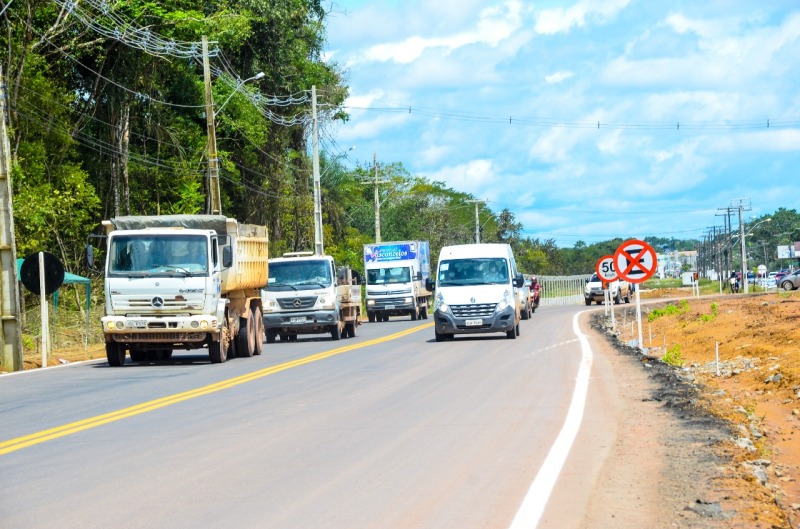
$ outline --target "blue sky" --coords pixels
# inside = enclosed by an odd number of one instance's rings
[[[723,225],[719,210],[746,198],[748,217],[771,213],[780,207],[800,209],[800,4],[795,0],[718,0],[696,1],[615,0],[542,1],[500,0],[334,0],[328,23],[327,59],[344,68],[350,88],[349,122],[326,129],[322,147],[333,154],[357,146],[347,157],[354,163],[371,163],[374,152],[379,162],[402,162],[410,172],[482,198],[495,213],[507,207],[523,225],[523,236],[554,240],[563,248],[615,238],[667,237],[700,238],[710,227]]]

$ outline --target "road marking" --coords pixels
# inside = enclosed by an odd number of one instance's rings
[[[293,368],[332,357],[350,351],[394,340],[424,329],[432,327],[435,323],[428,323],[383,337],[326,351],[229,379],[188,391],[171,395],[112,412],[85,419],[9,440],[0,443],[0,456],[28,447],[120,420],[138,415],[181,402],[230,388]]]
[[[582,356],[570,405],[565,421],[546,458],[529,489],[509,529],[529,529],[537,527],[556,482],[578,432],[581,424],[587,396],[589,379],[593,358],[592,351],[587,338],[580,330],[578,323],[580,312],[573,316],[573,330],[581,344]]]

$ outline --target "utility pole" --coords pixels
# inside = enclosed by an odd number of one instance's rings
[[[741,250],[741,264],[743,288],[743,292],[747,295],[749,283],[747,275],[746,250],[745,245],[745,237],[743,217],[743,211],[750,211],[751,207],[750,206],[749,199],[741,199],[740,197],[738,206],[737,206],[739,218],[739,231]],[[748,200],[748,204],[744,204],[744,200]]]
[[[319,159],[318,121],[317,116],[317,102],[315,85],[312,85],[312,162],[313,182],[314,204],[315,251],[315,255],[323,255],[324,250],[323,241],[323,223],[321,205],[321,189]]]
[[[470,200],[466,202],[475,204],[475,243],[480,245],[480,234],[479,211],[479,204],[485,203],[485,200],[474,200]]]
[[[205,211],[209,214],[221,214],[221,205],[219,176],[215,130],[215,115],[213,105],[213,100],[211,86],[211,77],[208,50],[208,44],[207,37],[203,34],[202,39],[203,63],[205,91],[205,109],[207,125],[208,145],[207,155],[208,159],[208,163],[206,181],[206,200]]]
[[[379,184],[389,183],[389,180],[379,180],[378,166],[377,161],[377,155],[375,151],[373,154],[374,174],[374,196],[375,218],[375,243],[381,243],[380,216],[380,207],[379,188]],[[369,180],[361,183],[364,184],[370,184]]]
[[[23,369],[23,353],[19,321],[20,313],[18,278],[16,263],[16,251],[13,216],[10,145],[7,133],[7,118],[5,80],[0,66],[0,216],[0,262],[1,266],[0,283],[1,311],[2,321],[0,321],[0,367],[6,371],[18,371]]]

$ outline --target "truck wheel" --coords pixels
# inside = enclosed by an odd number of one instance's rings
[[[130,354],[131,360],[135,362],[144,362],[146,358],[146,356],[145,351],[132,349],[129,354]]]
[[[621,304],[622,303],[622,299],[620,291],[618,290],[614,299],[614,304],[617,305]]]
[[[126,353],[124,346],[123,348],[121,344],[115,342],[106,342],[106,353],[109,366],[116,367],[124,366]]]
[[[516,328],[506,332],[506,337],[509,339],[516,339],[517,335],[518,335],[517,330]]]
[[[256,307],[255,312],[254,318],[255,324],[255,348],[254,355],[261,355],[263,351],[264,345],[265,334],[264,330],[263,319],[260,307]]]
[[[376,318],[375,317],[375,313],[373,312],[369,312],[368,310],[367,314],[368,320],[370,323],[374,323]]]
[[[419,310],[416,306],[411,312],[411,321],[417,321],[419,318]]]
[[[242,357],[252,357],[255,349],[254,327],[251,313],[250,317],[245,318],[240,318],[240,326],[237,335],[236,346],[237,344],[237,356]]]
[[[211,363],[224,363],[227,359],[227,352],[221,341],[212,341],[208,343],[209,356]]]
[[[344,337],[347,338],[355,338],[356,336],[356,326],[355,322],[351,322],[346,324],[345,323],[344,333]]]
[[[421,319],[426,320],[428,319],[428,315],[427,306],[425,306],[420,309],[420,311]]]
[[[267,329],[266,332],[266,343],[269,344],[275,343],[276,339],[277,333],[274,329]]]
[[[587,298],[585,300],[585,305],[589,306],[590,304],[591,306],[591,299]]]
[[[338,323],[337,324],[336,323],[331,331],[331,334],[332,340],[336,341],[340,340],[342,336],[342,332],[341,325],[342,324]]]

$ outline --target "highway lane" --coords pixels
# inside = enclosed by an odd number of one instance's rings
[[[293,343],[268,344],[262,357],[236,359],[220,365],[207,365],[207,356],[176,353],[174,363],[110,368],[99,362],[0,378],[0,478],[4,491],[0,498],[0,519],[4,528],[60,527],[183,527],[358,528],[509,527],[562,425],[570,403],[582,352],[572,329],[572,317],[580,307],[546,307],[522,323],[520,339],[510,340],[499,334],[435,343],[431,327],[385,341],[380,337],[427,326],[428,322],[394,321],[361,325],[357,339],[337,342],[309,337]],[[13,442],[27,435],[88,419],[94,419],[52,439],[15,449]],[[112,423],[95,419],[112,413]],[[149,408],[135,407],[156,400]]]

